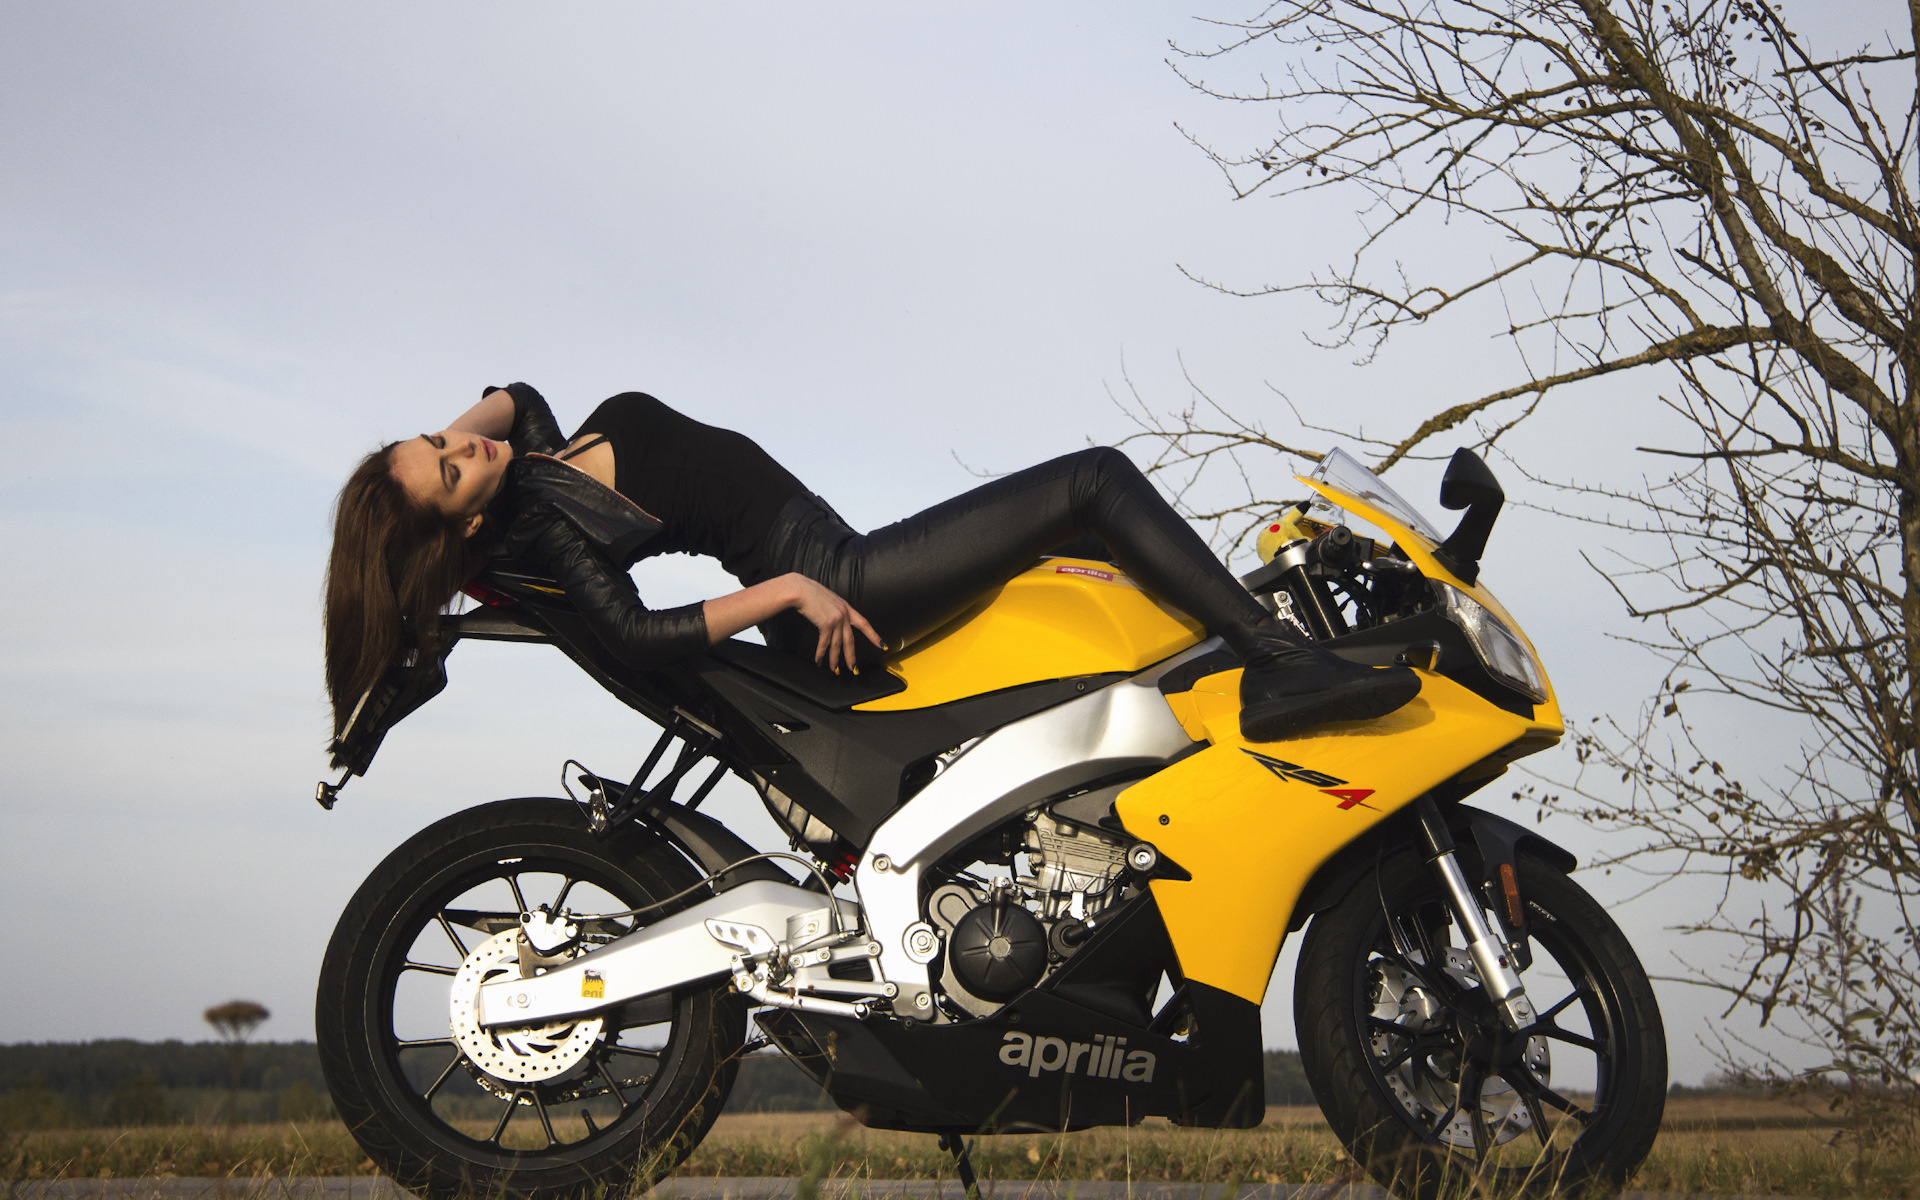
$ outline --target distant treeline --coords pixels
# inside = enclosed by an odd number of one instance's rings
[[[41,1128],[94,1124],[128,1125],[221,1120],[231,1099],[239,1121],[314,1119],[332,1114],[314,1044],[306,1042],[249,1044],[242,1055],[238,1094],[230,1093],[233,1059],[226,1043],[115,1039],[80,1043],[35,1043],[0,1045],[0,1126]]]
[[[35,1043],[0,1045],[0,1129],[218,1121],[226,1117],[232,1059],[225,1043],[117,1039],[78,1043]],[[259,1042],[245,1047],[233,1118],[243,1122],[316,1119],[333,1115],[315,1045],[310,1042]],[[743,1061],[726,1110],[734,1112],[809,1111],[834,1107],[825,1093],[785,1057],[763,1052]],[[1268,1105],[1313,1104],[1296,1052],[1268,1050],[1264,1059]]]

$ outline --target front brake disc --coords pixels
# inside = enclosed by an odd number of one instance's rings
[[[1381,1072],[1389,1089],[1417,1126],[1442,1143],[1456,1149],[1474,1149],[1472,1114],[1457,1105],[1461,1044],[1457,1034],[1447,1031],[1444,1048],[1404,1056],[1401,1062]],[[1451,1025],[1451,1015],[1444,1000],[1430,991],[1412,973],[1387,960],[1375,960],[1372,1017],[1398,1025],[1406,1033],[1398,1035],[1376,1027],[1369,1039],[1369,1050],[1377,1064],[1396,1057],[1411,1036]],[[1493,1143],[1499,1146],[1532,1130],[1532,1118],[1518,1092],[1500,1077],[1486,1077],[1477,1102]],[[1457,947],[1446,947],[1442,970],[1463,987],[1479,987],[1479,977],[1469,954]],[[1544,1085],[1550,1082],[1550,1058],[1546,1038],[1530,1037],[1523,1056],[1524,1067]],[[1439,1129],[1434,1127],[1444,1116],[1448,1119]]]

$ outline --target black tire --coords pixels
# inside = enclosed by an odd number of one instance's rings
[[[1516,878],[1526,904],[1532,964],[1521,974],[1538,1017],[1525,1038],[1500,1031],[1430,867],[1411,854],[1398,852],[1356,883],[1340,902],[1314,919],[1305,936],[1296,982],[1296,1022],[1305,1073],[1337,1136],[1378,1181],[1402,1195],[1428,1197],[1489,1189],[1496,1194],[1602,1194],[1620,1190],[1647,1155],[1660,1126],[1667,1082],[1665,1034],[1651,987],[1627,940],[1600,905],[1561,872],[1535,857],[1521,855]],[[1593,1088],[1587,1100],[1564,1082],[1556,1092],[1550,1076],[1566,1079],[1571,1064],[1575,1085]],[[1480,863],[1463,849],[1459,855],[1469,878],[1479,878]]]
[[[486,1195],[554,1200],[643,1188],[676,1167],[708,1131],[730,1091],[745,1032],[745,1004],[721,985],[686,990],[609,1012],[598,1030],[588,1021],[508,1041],[462,1044],[450,1035],[449,976],[529,905],[548,903],[583,914],[623,911],[665,899],[700,879],[672,849],[636,830],[603,841],[591,836],[579,806],[563,800],[523,799],[488,804],[453,815],[420,832],[387,857],[360,888],[340,918],[322,966],[315,1019],[321,1061],[337,1110],[368,1157],[400,1185],[429,1200]],[[643,917],[597,922],[591,933],[621,935],[700,898],[697,892],[686,901]],[[515,1079],[481,1069],[467,1049],[491,1058],[507,1076],[560,1069],[549,1077]]]

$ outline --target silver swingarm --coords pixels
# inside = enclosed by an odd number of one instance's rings
[[[857,906],[838,900],[839,920],[834,922],[821,894],[771,880],[749,881],[591,952],[545,966],[523,966],[520,976],[508,975],[478,987],[474,1009],[480,1026],[523,1025],[589,1015],[641,997],[732,976],[737,988],[761,1002],[857,1015],[859,1004],[800,995],[804,987],[828,980],[827,964],[846,958],[871,958],[868,939],[860,930]],[[831,979],[832,991],[883,994],[884,985]]]

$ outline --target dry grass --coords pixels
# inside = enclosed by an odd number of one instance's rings
[[[1669,1100],[1662,1134],[1632,1186],[1638,1189],[1679,1192],[1837,1197],[1859,1196],[1907,1200],[1920,1196],[1920,1148],[1911,1137],[1894,1136],[1868,1148],[1844,1137],[1822,1101],[1733,1097]]]
[[[1007,1135],[978,1138],[972,1156],[981,1179],[1169,1180],[1174,1181],[1321,1182],[1350,1177],[1353,1171],[1316,1109],[1269,1108],[1267,1125],[1251,1130],[1187,1130],[1156,1119],[1130,1129],[1105,1128],[1064,1135]],[[833,1113],[723,1116],[713,1132],[680,1170],[683,1175],[728,1176],[789,1176],[816,1165],[823,1149],[829,1156],[829,1177],[912,1178],[952,1177],[951,1159],[930,1136],[865,1129]]]
[[[1864,1151],[1837,1141],[1829,1115],[1813,1104],[1742,1098],[1685,1098],[1669,1102],[1665,1131],[1633,1186],[1647,1191],[1920,1200],[1920,1147],[1895,1141]],[[980,1138],[974,1158],[982,1179],[1023,1179],[1323,1183],[1361,1178],[1313,1108],[1273,1108],[1262,1128],[1237,1131],[1184,1130],[1154,1120],[1132,1129],[1104,1129],[1057,1136],[1026,1135]],[[0,1178],[25,1179],[159,1176],[365,1175],[374,1171],[339,1123],[294,1125],[74,1130],[17,1135],[7,1140]],[[951,1162],[930,1136],[863,1129],[832,1113],[724,1116],[682,1169],[682,1175],[865,1178],[950,1178]]]
[[[12,1135],[0,1144],[0,1175],[12,1180],[199,1176],[228,1177],[373,1174],[373,1167],[338,1120],[306,1123],[238,1126],[229,1130],[213,1124],[55,1130]]]

